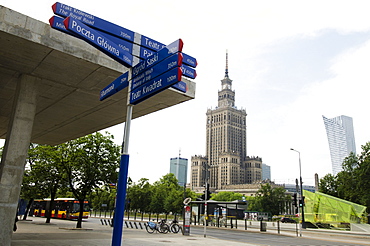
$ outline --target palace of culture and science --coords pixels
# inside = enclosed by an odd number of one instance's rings
[[[229,77],[228,72],[228,54],[226,54],[226,62],[225,77],[221,81],[221,89],[218,93],[218,106],[214,109],[208,109],[206,115],[206,156],[192,156],[191,161],[191,184],[192,190],[204,190],[205,183],[207,182],[211,190],[230,190],[238,186],[248,184],[260,183],[262,178],[262,159],[259,157],[251,157],[247,156],[246,123],[246,111],[243,109],[238,109],[235,105],[235,91],[232,90],[232,81]]]

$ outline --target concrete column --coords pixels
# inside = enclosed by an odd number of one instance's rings
[[[10,246],[11,244],[12,231],[15,219],[18,201],[20,193],[20,188],[23,178],[25,163],[29,147],[36,109],[36,96],[37,92],[36,88],[37,78],[27,75],[22,75],[16,80],[17,86],[13,104],[12,116],[9,122],[6,140],[0,167],[0,219],[1,223],[0,230],[0,239],[1,245]]]

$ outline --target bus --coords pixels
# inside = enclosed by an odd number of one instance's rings
[[[78,219],[79,214],[80,204],[78,200],[74,198],[55,198],[54,201],[53,206],[51,210],[51,218],[72,219]],[[45,199],[35,199],[33,203],[31,214],[38,217],[46,217],[46,208],[50,207],[50,203],[51,199],[49,197]],[[90,210],[88,201],[84,201],[83,214],[82,218],[86,220],[89,216]]]

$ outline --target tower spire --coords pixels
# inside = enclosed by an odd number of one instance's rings
[[[230,77],[228,75],[228,50],[226,50],[226,63],[225,74],[225,78],[226,78]]]

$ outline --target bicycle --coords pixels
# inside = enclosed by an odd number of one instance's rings
[[[146,227],[146,231],[151,234],[155,231],[158,231],[159,233],[163,233],[165,234],[169,232],[170,231],[169,227],[165,222],[165,220],[162,220],[158,223],[148,221]]]
[[[181,227],[178,222],[177,220],[173,220],[170,224],[169,227],[171,232],[174,233],[178,233],[180,231]]]

